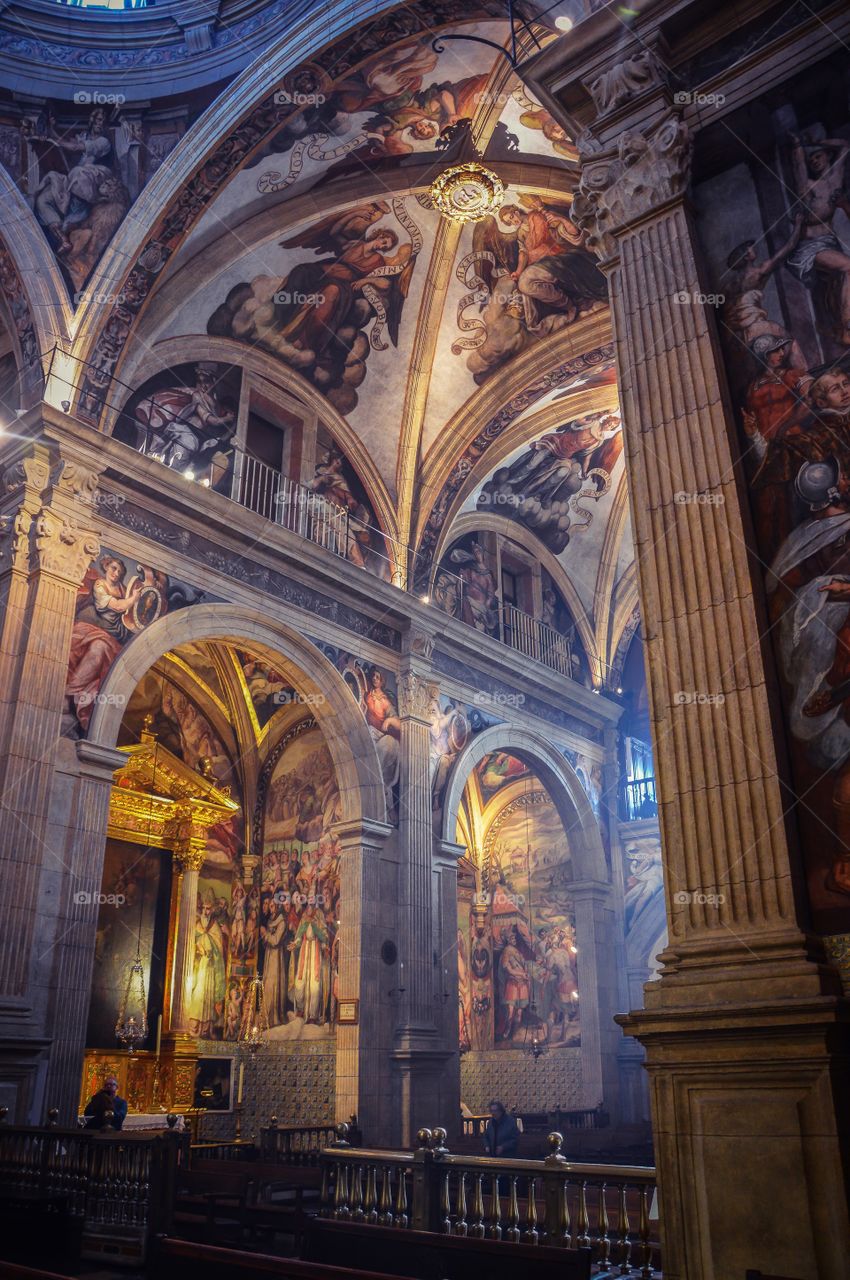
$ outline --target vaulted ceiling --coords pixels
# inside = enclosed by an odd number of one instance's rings
[[[568,218],[578,159],[573,142],[528,92],[496,46],[508,45],[510,34],[502,1],[421,0],[354,23],[350,5],[329,19],[306,17],[187,124],[186,116],[158,163],[127,168],[133,137],[128,106],[112,107],[95,123],[88,108],[54,123],[30,122],[37,138],[75,139],[75,149],[29,143],[39,163],[36,190],[8,165],[15,224],[5,243],[24,268],[34,255],[57,263],[40,274],[39,344],[59,341],[77,412],[107,431],[132,390],[165,369],[199,359],[252,370],[316,409],[363,481],[386,532],[433,564],[463,531],[485,526],[536,548],[582,627],[586,647],[610,661],[636,602],[624,467],[618,448],[593,451],[617,434],[617,405],[605,282]],[[432,181],[446,166],[477,157],[496,170],[506,190],[497,216],[464,225],[441,216],[429,195]],[[560,483],[561,536],[540,536],[540,510],[486,504],[505,468],[521,478],[527,454],[552,455],[553,470],[535,472],[545,503]],[[582,14],[567,0],[520,31],[526,53],[553,39]],[[136,132],[142,148],[168,131],[142,111]],[[61,220],[63,192],[78,196],[79,217]]]

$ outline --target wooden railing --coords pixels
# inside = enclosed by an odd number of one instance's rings
[[[638,1275],[648,1280],[657,1272],[660,1251],[653,1229],[656,1179],[653,1167],[571,1163],[561,1153],[563,1138],[558,1132],[548,1135],[549,1155],[542,1161],[481,1158],[453,1155],[445,1148],[446,1132],[420,1129],[418,1150],[411,1154],[342,1147],[322,1152],[321,1216],[339,1220],[517,1243],[592,1249],[594,1262],[604,1269],[616,1268],[620,1275]]]
[[[84,1257],[120,1256],[124,1262],[143,1262],[152,1235],[169,1229],[178,1164],[185,1158],[186,1140],[177,1133],[126,1133],[0,1125],[0,1183],[6,1195],[22,1193],[32,1200],[39,1196],[64,1199],[64,1212],[73,1219],[82,1220],[82,1245]]]
[[[274,1116],[270,1125],[260,1129],[260,1160],[288,1165],[313,1166],[318,1165],[321,1151],[339,1141],[346,1141],[351,1133],[351,1126],[344,1124],[325,1124],[309,1126],[278,1125]]]

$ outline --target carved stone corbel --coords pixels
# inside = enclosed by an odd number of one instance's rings
[[[93,507],[97,502],[100,471],[84,466],[78,461],[62,458],[54,469],[53,478],[54,487],[60,492],[68,494],[77,502],[86,507]]]
[[[599,117],[607,114],[624,105],[648,90],[667,83],[667,71],[651,49],[641,49],[636,53],[602,72],[587,86]]]

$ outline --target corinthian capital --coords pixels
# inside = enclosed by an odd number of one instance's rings
[[[587,245],[603,259],[613,258],[617,252],[617,233],[685,192],[689,180],[692,143],[687,127],[672,110],[659,125],[650,131],[626,130],[620,135],[616,149],[600,153],[586,152],[583,158],[581,180],[572,205],[572,218],[585,234]]]
[[[401,675],[398,684],[399,709],[402,717],[430,721],[430,707],[437,694],[436,686],[429,680],[414,670],[408,670]]]
[[[77,528],[71,521],[49,509],[43,509],[35,518],[35,530],[34,547],[37,565],[41,570],[65,579],[69,582],[78,585],[92,559],[100,553],[99,538],[90,530]]]

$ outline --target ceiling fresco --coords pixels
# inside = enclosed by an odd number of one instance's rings
[[[50,243],[73,308],[74,411],[145,452],[177,457],[213,487],[228,490],[241,400],[254,412],[256,379],[263,378],[314,411],[368,494],[356,493],[358,517],[398,543],[416,550],[416,571],[427,575],[484,504],[540,546],[557,591],[601,652],[617,646],[607,627],[629,587],[632,559],[618,432],[603,427],[597,447],[583,447],[580,426],[612,411],[613,357],[605,281],[569,214],[578,165],[574,142],[525,88],[499,51],[510,39],[502,0],[420,0],[341,34],[323,47],[316,33],[296,47],[312,51],[297,64],[279,45],[199,114],[200,98],[165,117],[132,119],[132,103],[110,103],[88,113],[68,107],[3,120],[0,152],[32,213],[33,232]],[[461,225],[438,214],[428,191],[445,166],[477,157],[494,166],[506,188],[503,205],[479,223]],[[581,15],[568,0],[537,19],[534,6],[520,5],[527,51],[554,39]],[[158,420],[178,399],[193,420],[180,440],[160,439]],[[34,158],[23,181],[18,132]]]

